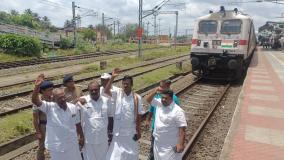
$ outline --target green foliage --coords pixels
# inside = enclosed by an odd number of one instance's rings
[[[67,49],[72,47],[72,41],[66,38],[62,38],[59,43],[60,48],[63,49]]]
[[[39,40],[31,37],[17,35],[11,34],[7,34],[3,35],[0,35],[0,48],[4,50],[5,53],[11,54],[15,54],[19,56],[39,56],[42,46]]]
[[[32,117],[32,112],[30,111],[23,111],[16,114],[11,115],[1,118],[0,119],[0,129],[1,127],[0,134],[0,143],[2,143],[21,135],[33,132]]]
[[[99,25],[95,25],[97,26],[95,27],[97,31],[101,33],[106,34],[106,35],[108,38],[109,40],[112,36],[112,33],[110,29],[107,27],[100,24],[97,24]]]
[[[94,30],[90,28],[87,28],[82,30],[82,35],[84,40],[94,40],[96,37],[96,32]]]
[[[10,13],[8,13],[1,11],[0,14],[0,22],[6,23],[9,24],[19,25],[29,27],[33,29],[44,30],[48,30],[52,32],[57,29],[51,23],[48,17],[46,16],[41,17],[36,13],[30,10],[31,9],[26,9],[23,14],[19,14],[19,12],[15,10],[11,10]]]

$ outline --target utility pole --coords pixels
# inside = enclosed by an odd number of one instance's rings
[[[72,19],[73,23],[73,28],[74,32],[73,30],[74,36],[74,41],[73,39],[74,43],[73,41],[74,45],[75,48],[76,44],[77,35],[76,30],[76,21],[75,10],[75,6],[76,8],[75,2],[72,2],[72,9],[73,21]]]
[[[157,22],[156,21],[157,15],[156,11],[153,15],[154,15],[154,36],[156,40],[156,44],[157,42]]]
[[[175,11],[176,17],[176,25],[175,32],[175,36],[174,41],[175,39],[174,43],[175,41],[175,49],[177,44],[177,39],[178,25],[178,11]]]
[[[161,34],[160,27],[161,25],[160,24],[161,18],[157,19],[159,20],[158,29],[158,38]]]
[[[170,37],[171,33],[171,26],[169,26],[169,38],[172,38]]]
[[[139,24],[138,28],[140,31],[142,24],[142,10],[143,0],[139,0],[139,18],[138,16],[139,20]],[[142,40],[142,36],[139,36],[138,47],[138,56],[141,57],[142,53],[141,54]]]
[[[117,26],[118,29],[117,34],[120,34],[120,24],[119,20],[117,20],[117,24],[118,28]]]
[[[147,25],[147,39],[149,35],[149,24],[150,24],[148,20]]]
[[[102,13],[102,25],[105,26],[104,17],[104,13]]]
[[[114,38],[116,33],[115,31],[116,27],[115,26],[116,24],[114,20],[113,24],[114,28]]]

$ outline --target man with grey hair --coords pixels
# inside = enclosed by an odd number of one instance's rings
[[[88,88],[89,94],[85,96],[81,97],[81,99],[85,99],[86,104],[82,105],[79,101],[78,104],[81,109],[81,114],[83,130],[85,135],[85,146],[83,149],[84,160],[103,160],[106,158],[106,154],[108,150],[108,131],[111,130],[112,132],[112,123],[109,123],[109,121],[113,121],[114,110],[111,106],[110,98],[103,96],[101,96],[100,91],[100,86],[97,81],[93,81],[89,83]]]
[[[32,101],[41,111],[45,113],[47,118],[46,133],[45,148],[49,151],[52,160],[80,160],[81,158],[80,154],[79,147],[83,147],[84,143],[84,137],[80,121],[79,114],[78,110],[76,106],[70,103],[66,102],[64,90],[61,88],[57,88],[53,90],[54,102],[42,101],[39,97],[40,84],[44,82],[44,75],[42,74],[37,77],[35,83],[35,87],[33,91],[32,97]],[[79,142],[79,146],[78,144],[77,138],[78,136]]]

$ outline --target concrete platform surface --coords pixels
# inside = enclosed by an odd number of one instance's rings
[[[220,160],[284,160],[284,53],[279,51],[271,51],[258,49],[254,55],[247,73],[247,76],[244,83],[232,121],[232,123],[224,144],[220,158]]]

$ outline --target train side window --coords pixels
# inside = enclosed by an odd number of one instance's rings
[[[225,20],[222,22],[221,29],[221,33],[224,34],[237,34],[241,33],[241,31],[242,21],[238,19],[234,19],[232,20]]]
[[[205,21],[200,21],[199,24],[199,33],[208,34],[213,34],[217,32],[217,21],[211,20],[203,20]]]

